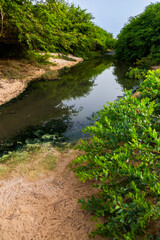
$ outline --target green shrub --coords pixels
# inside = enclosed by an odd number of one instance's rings
[[[143,92],[142,93],[143,98],[144,97],[149,97],[152,101],[152,99],[156,99],[160,98],[160,69],[158,69],[154,71],[149,70],[146,76],[146,79],[142,82],[144,83],[141,83],[139,87],[139,91]]]
[[[143,78],[144,78],[147,72],[147,70],[146,69],[142,69],[130,67],[128,73],[127,71],[126,76],[128,76],[128,77],[133,79],[133,78],[141,80]]]
[[[160,134],[157,130],[159,123],[154,120],[156,112],[155,111],[157,104],[154,100],[158,99],[157,91],[157,86],[160,82],[159,71],[149,72],[145,81],[140,85],[140,89],[144,97],[140,99],[133,98],[131,91],[127,91],[125,97],[117,102],[109,103],[97,114],[98,120],[91,126],[85,129],[91,136],[89,141],[85,140],[77,148],[86,152],[84,154],[73,161],[73,168],[76,175],[80,181],[93,180],[95,188],[99,188],[99,194],[92,197],[88,200],[83,199],[79,200],[83,208],[91,212],[97,220],[100,216],[104,218],[104,223],[98,223],[96,230],[90,234],[92,236],[98,234],[111,239],[122,239],[133,240],[140,236],[144,239],[154,239],[146,233],[151,223],[160,220],[160,165],[159,161],[160,157]],[[151,92],[146,92],[146,86],[149,81],[152,88]]]

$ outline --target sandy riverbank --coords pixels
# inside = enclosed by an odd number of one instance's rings
[[[29,239],[38,240],[44,239],[49,240],[78,240],[89,239],[88,235],[95,227],[95,222],[90,220],[92,215],[81,209],[81,205],[77,202],[79,198],[87,198],[93,194],[96,190],[91,188],[90,183],[86,184],[79,182],[70,168],[72,161],[78,154],[77,150],[67,149],[61,152],[54,148],[49,146],[46,150],[42,148],[31,155],[27,155],[23,161],[16,162],[16,157],[0,164],[1,175],[0,182],[0,239],[15,240],[21,239],[25,240]],[[19,70],[19,74],[26,75],[23,79],[17,78],[0,78],[0,104],[3,104],[21,93],[26,87],[28,83],[34,79],[42,76],[48,70],[33,66],[29,64],[23,64],[12,60],[7,62],[0,62],[0,71],[2,71],[2,67],[8,63],[8,69],[13,65],[13,69],[17,65]],[[66,66],[71,67],[84,59],[72,57],[76,61],[71,61],[63,59],[57,59],[51,58],[53,65],[48,66],[50,70],[55,71],[55,75],[59,73],[56,72]],[[56,160],[56,167],[52,170],[45,170],[46,159]],[[95,240],[101,240],[102,238],[98,236]],[[15,165],[11,162],[15,160]],[[47,164],[52,167],[50,163]]]
[[[78,58],[71,55],[68,55],[65,59],[63,54],[58,54],[54,53],[56,54],[50,54],[53,56],[49,58],[50,65],[44,66],[34,66],[28,63],[23,62],[16,60],[0,60],[0,105],[4,104],[17,96],[24,91],[27,86],[29,82],[35,79],[40,78],[48,71],[53,71],[54,73],[54,78],[58,78],[58,70],[59,70],[65,67],[71,67],[77,64],[78,63],[83,61],[83,59],[82,58]],[[14,73],[12,76],[12,72]]]

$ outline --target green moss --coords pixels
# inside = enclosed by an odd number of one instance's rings
[[[25,176],[27,177],[29,176],[31,177],[40,176],[43,172],[48,171],[52,171],[55,169],[57,157],[52,151],[52,148],[50,144],[40,144],[34,143],[36,144],[27,144],[23,149],[15,151],[10,152],[7,154],[3,155],[0,159],[0,175],[1,177],[5,177],[15,172]]]

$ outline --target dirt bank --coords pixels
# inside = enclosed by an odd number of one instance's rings
[[[77,155],[77,151],[73,150],[66,150],[62,152],[58,152],[57,150],[51,150],[52,154],[57,157],[57,163],[54,171],[46,173],[33,180],[29,178],[29,173],[25,176],[19,172],[18,167],[10,174],[9,178],[1,180],[0,191],[0,240],[69,240],[89,240],[88,235],[90,231],[94,229],[95,222],[90,221],[91,215],[82,210],[80,206],[77,202],[78,198],[87,198],[95,192],[88,183],[84,184],[78,181],[70,169],[69,165]],[[101,237],[96,237],[96,240],[101,240]]]
[[[29,82],[37,78],[39,78],[43,75],[48,71],[54,71],[54,78],[58,78],[58,70],[59,70],[65,67],[71,67],[84,60],[82,58],[78,58],[71,55],[65,56],[62,54],[50,54],[53,56],[49,58],[50,65],[46,66],[34,66],[23,61],[22,62],[17,60],[0,60],[0,105],[4,104],[17,96],[24,91],[24,90],[27,86]]]

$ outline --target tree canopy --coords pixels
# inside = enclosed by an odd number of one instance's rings
[[[130,18],[129,23],[125,25],[118,36],[118,41],[116,51],[118,57],[123,60],[127,62],[133,63],[137,61],[137,59],[141,59],[141,62],[150,61],[154,63],[159,63],[160,61],[160,7],[160,3],[153,4],[153,3],[146,7],[146,8],[144,12],[136,17]]]
[[[69,4],[62,0],[48,0],[44,2],[40,1],[26,0],[2,0],[0,4],[0,24],[1,28],[0,35],[0,44],[19,44],[23,50],[37,51],[65,52],[69,52],[79,56],[86,57],[97,55],[98,52],[105,52],[107,48],[113,48],[114,42],[112,35],[96,25],[92,22],[93,16],[80,8],[79,6],[77,7],[73,4]]]

